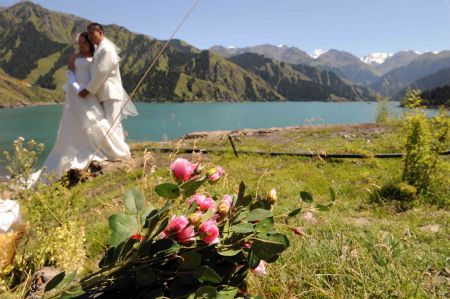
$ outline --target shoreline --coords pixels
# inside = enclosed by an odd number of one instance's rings
[[[372,104],[377,102],[375,101],[313,101],[307,101],[309,100],[301,101],[290,100],[278,101],[265,100],[255,101],[249,101],[245,100],[243,101],[192,101],[194,102],[186,101],[181,102],[179,101],[133,101],[133,103],[165,104],[221,104],[225,103],[229,104],[248,103],[338,103],[363,103]],[[41,106],[45,106],[57,104],[63,104],[65,101],[59,102],[51,101],[49,102],[27,102],[5,103],[0,103],[0,109],[10,109],[32,107]],[[396,101],[390,101],[393,102],[398,102]]]

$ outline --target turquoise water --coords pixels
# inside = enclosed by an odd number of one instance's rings
[[[128,133],[130,141],[159,140],[170,139],[183,136],[190,132],[212,130],[232,130],[244,128],[256,128],[281,127],[308,124],[349,124],[374,122],[376,113],[376,103],[356,103],[352,102],[340,103],[314,102],[289,102],[283,103],[247,102],[245,103],[136,103],[140,116],[124,120],[124,126]],[[50,105],[33,107],[8,109],[0,109],[0,152],[10,149],[12,141],[20,135],[27,139],[32,138],[46,145],[46,155],[54,143],[63,105]],[[397,103],[391,103],[391,111],[398,115],[401,111]]]

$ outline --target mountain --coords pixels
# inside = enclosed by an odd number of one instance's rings
[[[363,101],[372,100],[376,97],[368,89],[361,87],[355,85],[342,79],[331,71],[325,71],[306,65],[291,65],[284,62],[277,61],[258,54],[250,53],[239,54],[228,59],[237,64],[245,69],[262,78],[268,83],[280,94],[288,100],[299,101],[303,100],[314,101],[328,100],[333,101]]]
[[[436,54],[432,53],[426,53],[419,56],[407,65],[393,70],[384,75],[376,82],[372,86],[373,89],[383,95],[392,97],[409,86],[417,80],[432,74],[446,68],[450,68],[450,51],[443,51]]]
[[[325,54],[328,50],[319,49],[315,49],[311,55],[310,56],[315,59],[319,58],[321,55]]]
[[[344,78],[352,81],[358,84],[365,85],[370,85],[378,79],[377,71],[371,66],[364,63],[357,57],[347,52],[334,50],[315,52],[315,55],[311,56],[299,49],[294,47],[266,45],[241,48],[227,48],[220,46],[211,47],[210,50],[226,58],[245,53],[251,53],[263,55],[268,58],[291,64],[302,64],[319,67],[325,70],[331,71]]]
[[[383,64],[385,61],[391,57],[392,57],[392,54],[388,53],[379,52],[377,53],[372,53],[365,56],[361,58],[361,62],[362,61],[365,63],[376,67],[377,66]]]
[[[342,77],[358,84],[365,85],[370,85],[378,79],[377,71],[371,66],[364,63],[357,57],[350,53],[343,51],[332,49],[321,55],[315,61],[310,64],[313,66],[317,66],[327,70],[333,71],[338,75]]]
[[[40,102],[60,102],[63,100],[63,96],[62,92],[53,91],[31,85],[25,82],[16,79],[9,76],[2,71],[0,71],[0,108],[27,106],[33,103]]]
[[[4,10],[0,16],[0,67],[9,75],[31,84],[58,91],[65,81],[66,62],[70,54],[74,52],[73,40],[77,33],[84,30],[91,21],[71,15],[53,12],[31,2],[21,2]],[[145,101],[207,101],[282,100],[282,96],[272,89],[265,81],[223,58],[208,51],[201,51],[180,40],[173,40],[139,90],[135,98]],[[105,26],[106,35],[121,48],[121,69],[125,88],[129,91],[133,89],[164,43],[145,35],[133,33],[123,27],[115,25]]]
[[[272,59],[284,62],[291,64],[311,64],[314,60],[310,55],[303,51],[295,47],[289,47],[281,45],[277,46],[266,44],[251,47],[239,48],[226,48],[222,46],[214,46],[210,48],[211,51],[220,55],[224,57],[228,58],[232,56],[241,54],[246,53],[252,53],[259,54]]]
[[[401,51],[388,58],[381,64],[375,66],[375,67],[381,75],[383,75],[395,69],[406,66],[410,63],[420,55],[416,52],[412,51]]]
[[[442,86],[450,85],[450,68],[447,68],[422,78],[412,83],[408,88],[416,89],[424,91],[432,90]],[[404,89],[395,96],[395,100],[401,100],[405,96],[407,89]]]
[[[437,107],[441,106],[450,107],[450,85],[445,85],[443,86],[437,87],[437,88],[425,91],[421,94],[422,99],[424,100],[424,104],[429,107]]]

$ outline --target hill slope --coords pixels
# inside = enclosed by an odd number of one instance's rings
[[[62,92],[54,91],[38,87],[34,87],[27,83],[16,79],[9,76],[2,71],[0,71],[0,108],[5,108],[27,106],[33,103],[61,102],[63,98]]]
[[[30,2],[22,2],[4,10],[0,16],[0,67],[9,75],[35,85],[56,90],[60,88],[65,80],[64,72],[68,56],[74,52],[73,39],[76,34],[84,30],[90,21],[70,15],[53,12]],[[141,88],[135,98],[144,101],[204,101],[281,100],[284,99],[263,80],[222,58],[207,51],[201,51],[181,41],[175,40],[171,44]],[[132,90],[163,44],[163,42],[141,34],[135,34],[122,27],[115,25],[107,25],[106,35],[124,50],[121,53],[122,61],[121,65],[124,85],[128,92]]]
[[[344,80],[332,72],[328,71],[323,71],[311,66],[303,65],[291,65],[284,62],[275,61],[264,56],[252,53],[239,54],[228,59],[239,65],[245,69],[264,79],[267,82],[283,96],[290,100],[300,101],[305,100],[319,101],[323,100],[340,101],[346,100],[355,101],[364,101],[374,99],[374,94],[366,88],[356,86],[350,82]]]

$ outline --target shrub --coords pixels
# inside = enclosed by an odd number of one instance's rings
[[[34,167],[40,154],[44,151],[44,144],[38,143],[32,139],[27,142],[26,143],[24,137],[20,137],[13,141],[13,152],[4,151],[3,154],[5,159],[8,164],[6,168],[11,178],[8,185],[15,193],[27,187],[27,181],[31,174],[35,171]]]
[[[449,137],[450,120],[443,109],[441,112],[431,119],[427,119],[426,115],[422,112],[418,111],[404,115],[404,124],[406,135],[403,173],[402,180],[417,188],[418,193],[423,193],[427,191],[433,178],[437,177],[438,164],[440,161],[439,153],[447,149]]]

